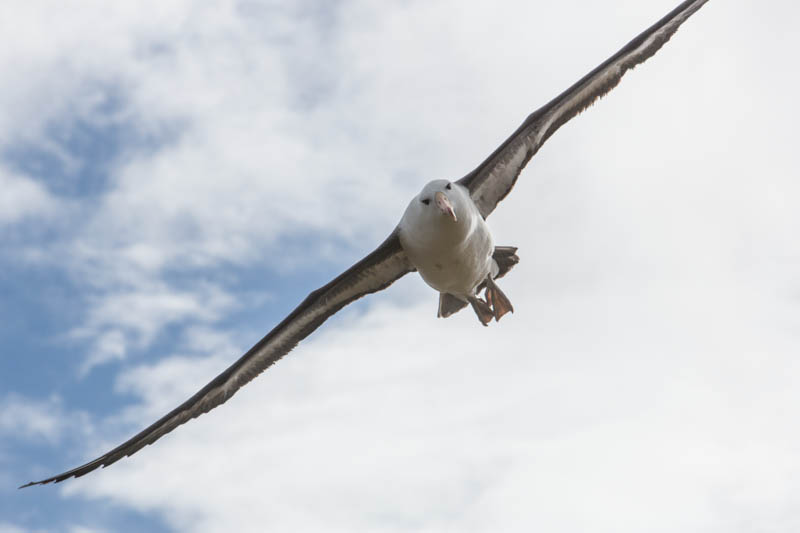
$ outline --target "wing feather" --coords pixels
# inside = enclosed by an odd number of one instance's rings
[[[279,324],[237,361],[181,405],[124,443],[96,459],[76,468],[46,479],[29,483],[21,487],[62,481],[71,477],[80,477],[100,467],[105,467],[151,444],[180,425],[209,411],[225,402],[242,387],[286,354],[330,317],[343,307],[364,295],[382,290],[413,269],[401,246],[395,230],[377,249],[326,285],[313,292]]]
[[[617,85],[626,72],[654,55],[689,17],[708,0],[686,0],[659,21],[631,41],[615,54],[561,94],[526,118],[522,125],[479,166],[458,182],[468,188],[472,197],[485,219],[513,187],[521,171],[544,143],[558,128],[587,108]]]

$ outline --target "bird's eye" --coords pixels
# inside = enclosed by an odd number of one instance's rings
[[[446,186],[447,191],[448,190],[452,190],[450,189],[452,188],[451,183],[448,183]]]
[[[428,198],[424,199],[422,199],[421,202],[426,205],[429,205],[430,203],[430,199]]]

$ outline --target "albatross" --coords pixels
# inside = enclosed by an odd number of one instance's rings
[[[386,288],[402,276],[416,270],[426,283],[439,292],[438,316],[447,317],[470,305],[483,326],[513,311],[512,303],[495,282],[520,261],[513,246],[495,246],[486,219],[511,190],[524,167],[554,132],[616,86],[626,72],[654,55],[690,16],[703,6],[708,0],[687,0],[632,40],[619,51],[552,100],[528,116],[516,131],[471,172],[457,181],[441,180],[430,181],[410,202],[397,227],[376,249],[323,287],[313,291],[282,321],[240,358],[185,402],[122,444],[88,463],[54,476],[25,484],[19,488],[50,483],[82,476],[100,467],[106,467],[156,441],[179,426],[226,402],[241,388],[285,355],[335,313],[353,301]]]

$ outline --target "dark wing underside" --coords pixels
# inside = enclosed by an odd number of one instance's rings
[[[477,168],[458,182],[469,189],[472,197],[485,219],[494,210],[496,206],[512,189],[521,171],[544,143],[559,127],[584,110],[616,86],[626,72],[655,54],[688,18],[708,0],[687,0],[651,27],[635,38],[618,52],[557,97],[527,117],[521,126]]]
[[[346,305],[363,296],[383,289],[413,269],[401,247],[396,230],[377,249],[325,286],[311,293],[296,309],[237,361],[185,402],[153,424],[119,446],[98,458],[77,468],[43,480],[29,483],[20,488],[38,484],[46,484],[84,475],[100,467],[104,467],[136,452],[145,446],[151,444],[180,425],[209,411],[225,402],[242,387],[287,353],[331,316]]]

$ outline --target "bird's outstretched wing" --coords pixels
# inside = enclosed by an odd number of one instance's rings
[[[225,402],[242,387],[287,353],[331,316],[346,305],[363,296],[383,289],[413,269],[401,246],[395,230],[380,246],[331,282],[310,294],[295,310],[238,360],[189,399],[156,422],[116,448],[88,463],[52,477],[24,485],[19,488],[62,481],[69,478],[82,476],[100,467],[104,467],[136,452],[145,446],[151,444],[180,425],[209,411]]]
[[[544,143],[558,128],[584,110],[616,86],[626,72],[655,54],[688,18],[708,0],[686,0],[655,24],[643,32],[611,57],[546,105],[532,113],[513,134],[473,171],[458,182],[468,188],[472,198],[485,218],[493,211],[498,203],[510,192],[523,168]]]

